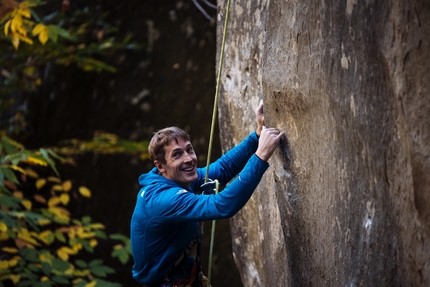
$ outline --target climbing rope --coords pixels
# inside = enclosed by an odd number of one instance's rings
[[[222,69],[224,56],[225,44],[227,28],[230,6],[230,0],[228,0],[227,4],[225,20],[223,32],[222,44],[220,54],[217,79],[215,96],[214,103],[212,118],[211,126],[209,143],[208,150],[207,161],[206,166],[209,167],[213,142],[213,135],[214,133],[216,116],[218,99],[219,95],[220,83]],[[206,171],[205,182],[207,182],[209,169],[207,167]]]
[[[219,61],[217,80],[213,111],[212,118],[209,143],[206,168],[205,183],[208,181],[208,177],[212,146],[213,142],[213,137],[215,126],[217,107],[220,85],[221,75],[223,63],[226,37],[228,21],[229,17],[230,5],[231,0],[228,0],[226,9],[226,13],[224,25],[222,42]],[[208,286],[210,286],[211,278],[212,261],[213,249],[215,233],[215,227],[216,221],[213,219],[212,224],[211,237],[209,254],[208,271]],[[217,180],[215,180],[216,187],[215,190],[215,194],[217,194],[219,186]]]

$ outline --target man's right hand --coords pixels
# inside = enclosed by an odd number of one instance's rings
[[[256,154],[260,159],[267,162],[270,157],[271,157],[277,146],[278,146],[281,139],[285,134],[284,132],[280,132],[280,131],[274,128],[267,128],[263,126],[259,139],[259,142]]]

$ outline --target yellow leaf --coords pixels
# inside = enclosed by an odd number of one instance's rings
[[[12,280],[15,286],[18,282],[19,282],[21,277],[20,275],[8,274],[9,275],[2,276],[2,281],[8,279]]]
[[[18,251],[18,249],[13,247],[4,247],[0,249],[3,251],[9,253],[17,253]]]
[[[72,275],[74,271],[75,270],[74,265],[70,264],[70,267],[68,269],[64,271],[64,275]],[[77,280],[72,281],[74,282]],[[75,286],[74,284],[73,286]]]
[[[91,226],[90,227],[93,229],[104,229],[105,227],[103,224],[99,223],[93,223],[89,225]]]
[[[9,268],[9,264],[7,260],[0,260],[0,269],[7,269]]]
[[[26,174],[26,171],[20,167],[18,166],[12,165],[7,166],[12,169],[20,172],[24,174]]]
[[[33,41],[29,38],[24,35],[17,34],[19,35],[16,35],[20,38],[19,39],[31,45],[33,44]]]
[[[64,193],[65,192],[69,192],[71,190],[72,186],[72,182],[69,180],[65,181],[64,181],[62,186],[63,186]]]
[[[98,244],[98,243],[97,239],[93,238],[91,239],[90,239],[89,243],[92,248],[93,246],[93,248],[97,246]]]
[[[52,196],[54,197],[49,198],[48,202],[48,206],[50,207],[55,206],[59,203],[60,203],[61,200],[60,197],[56,196]]]
[[[34,197],[35,201],[40,203],[44,204],[46,203],[46,199],[41,195],[39,194],[35,194]]]
[[[52,182],[61,183],[61,181],[58,177],[50,176],[49,178],[48,176],[48,181]]]
[[[6,22],[4,29],[4,34],[7,35],[8,34],[11,23],[11,20],[10,20]]]
[[[38,178],[39,176],[36,172],[29,168],[28,168],[25,170],[27,175],[33,178]]]
[[[87,287],[92,287],[96,286],[97,282],[96,281],[92,281],[88,283],[84,286]]]
[[[19,7],[17,10],[17,14],[18,13],[23,16],[27,18],[30,18],[31,16],[30,10],[26,7],[21,7],[23,6]]]
[[[27,30],[23,27],[25,26],[21,25],[16,27],[16,32],[18,35],[25,36],[27,35]]]
[[[50,279],[46,276],[43,276],[40,280],[42,282],[47,281]]]
[[[38,236],[41,241],[48,245],[50,245],[55,239],[54,233],[53,232],[49,230],[44,230],[46,231],[41,232]]]
[[[27,210],[31,210],[32,206],[32,202],[30,200],[24,199],[24,201],[23,199],[21,203],[26,209]]]
[[[67,205],[70,199],[70,196],[67,194],[66,193],[62,193],[60,196],[60,200],[63,205]]]
[[[79,250],[83,249],[82,248],[82,244],[80,243],[75,243],[72,247],[72,248],[75,253],[73,254],[77,254]]]
[[[82,230],[80,233],[78,229],[77,236],[79,237],[77,238],[86,239],[95,237],[95,233],[91,232],[86,232]]]
[[[19,45],[19,38],[17,37],[12,37],[11,40],[13,45],[15,49],[18,49]]]
[[[23,193],[20,191],[15,191],[14,190],[13,195],[15,198],[21,198],[19,199],[23,198]]]
[[[4,222],[0,222],[0,231],[2,232],[6,232],[8,228],[6,224]]]
[[[15,15],[15,17],[13,17],[11,21],[11,25],[10,28],[13,33],[17,32],[18,28],[18,27],[22,26],[22,17],[19,15]]]
[[[40,24],[38,24],[33,28],[32,32],[33,36],[35,36],[42,32],[42,29],[43,31],[44,27],[46,27],[45,25],[38,23]]]
[[[8,262],[10,267],[13,267],[17,265],[20,258],[19,256],[14,256],[13,258],[8,261],[10,262]]]
[[[39,219],[38,222],[40,225],[46,225],[51,223],[52,222],[48,219]]]
[[[0,232],[0,241],[4,241],[9,239],[9,235],[5,232]]]
[[[64,246],[59,249],[60,250],[62,251],[60,252],[64,252],[64,253],[72,255],[77,254],[77,250],[75,250],[71,248]]]
[[[52,263],[52,259],[55,258],[48,252],[43,253],[39,254],[39,258],[41,262],[46,262],[50,264]]]
[[[84,186],[80,186],[79,189],[80,194],[85,197],[90,198],[91,196],[91,192],[88,188]]]
[[[47,162],[44,161],[30,156],[30,157],[27,158],[24,162],[31,164],[39,165],[43,166],[47,166],[48,165]],[[23,40],[22,37],[21,40]]]
[[[63,219],[69,221],[70,219],[70,215],[69,211],[61,207],[53,206],[52,206],[48,208],[48,210],[56,215],[59,219]]]
[[[49,38],[48,30],[47,28],[45,29],[40,33],[38,39],[39,37],[39,40],[42,44],[43,45],[46,43]]]
[[[57,184],[53,186],[52,185],[52,190],[57,191],[63,191],[63,186],[58,184]]]
[[[36,182],[36,186],[37,190],[40,190],[46,183],[46,179],[42,178],[38,179]]]
[[[57,253],[58,257],[63,260],[66,261],[68,261],[69,256],[68,255],[68,254],[60,250],[58,250]]]
[[[18,231],[18,238],[19,238],[30,244],[37,246],[40,246],[38,242],[33,238],[32,238],[30,233],[29,233],[27,229],[23,228],[22,227],[20,231]]]
[[[123,248],[123,245],[122,244],[118,244],[113,246],[113,250],[115,250]]]

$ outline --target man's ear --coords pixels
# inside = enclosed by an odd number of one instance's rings
[[[160,161],[156,160],[154,160],[154,164],[156,168],[157,168],[160,173],[166,172],[165,171],[164,166]]]

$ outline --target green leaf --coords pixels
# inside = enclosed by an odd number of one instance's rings
[[[94,232],[97,238],[103,239],[107,239],[106,233],[104,231],[100,230],[95,230]]]
[[[52,28],[56,26],[51,25],[48,25],[47,30],[48,28],[48,33],[49,39],[50,39],[55,43],[56,43],[58,38],[58,34],[56,30]]]
[[[42,270],[45,275],[49,276],[51,273],[51,268],[50,264],[49,264],[46,262],[42,262]]]
[[[6,153],[10,154],[17,153],[18,151],[18,149],[22,149],[23,147],[22,145],[5,136],[1,136],[1,141],[6,152]]]
[[[52,261],[52,265],[54,269],[63,272],[70,268],[71,266],[71,264],[67,262],[57,258],[54,258],[50,261]]]
[[[0,185],[4,186],[3,185],[4,179],[4,173],[2,169],[0,167]]]
[[[19,254],[26,260],[30,262],[32,262],[39,263],[38,252],[38,251],[34,249],[25,248],[19,250]]]
[[[50,287],[52,286],[52,282],[48,280],[48,281],[41,282],[37,282],[32,285],[32,287]]]
[[[48,28],[48,32],[51,29],[58,35],[64,38],[70,39],[70,35],[68,31],[56,25],[49,25]]]
[[[50,149],[47,149],[47,151],[52,157],[61,161],[65,160],[64,158],[60,156]]]
[[[111,282],[96,278],[95,281],[97,282],[96,286],[111,287],[122,287],[122,285],[118,283]]]
[[[90,268],[91,273],[96,276],[103,277],[103,278],[107,277],[107,274],[111,274],[115,272],[114,269],[111,268],[106,266],[95,266],[97,267]]]
[[[54,233],[55,236],[60,242],[65,243],[66,241],[66,239],[64,235],[63,234],[63,233],[56,231]]]
[[[123,248],[121,248],[112,251],[111,256],[114,258],[118,258],[122,264],[126,264],[129,260],[130,256],[127,251]]]
[[[32,264],[30,264],[29,266],[28,264],[28,268],[34,273],[37,273],[42,269],[37,266]]]
[[[34,281],[26,280],[22,280],[15,286],[18,287],[23,287],[32,286],[34,283]]]
[[[14,173],[10,168],[4,167],[0,167],[0,168],[2,171],[4,175],[4,178],[9,180],[17,184],[19,184],[19,183]]]
[[[115,240],[119,240],[125,242],[129,241],[130,240],[127,236],[120,234],[113,234],[109,235],[109,238]]]
[[[85,261],[81,260],[80,261],[79,259],[75,261],[75,264],[79,267],[83,269],[87,268],[87,263]]]
[[[79,241],[87,252],[93,253],[94,251],[93,247],[91,247],[91,246],[87,240],[81,240]]]
[[[102,266],[103,262],[103,260],[99,259],[95,259],[91,261],[89,265],[91,267]]]
[[[8,195],[2,195],[4,196],[0,196],[0,206],[9,208],[14,209],[18,209],[20,208],[19,201],[18,199],[12,196]]]
[[[87,225],[87,224],[91,223],[91,217],[89,216],[85,216],[81,218],[83,219],[81,220],[83,225]]]
[[[53,282],[64,285],[69,286],[70,283],[68,279],[64,276],[60,276],[56,275],[57,276],[53,276],[51,279]]]

